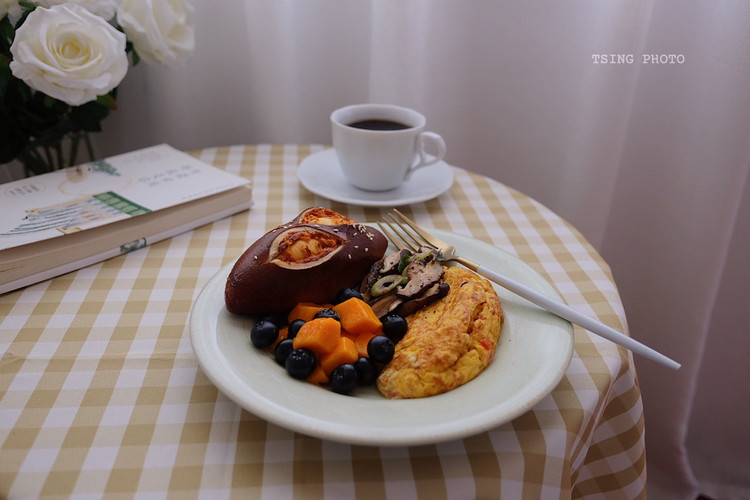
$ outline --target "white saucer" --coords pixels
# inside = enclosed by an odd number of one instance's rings
[[[334,149],[327,149],[306,157],[300,164],[297,174],[300,181],[305,188],[313,193],[331,200],[354,205],[380,207],[397,206],[421,202],[437,197],[449,189],[453,183],[453,168],[442,160],[434,165],[417,170],[408,181],[393,190],[378,192],[362,190],[348,183],[342,172]]]

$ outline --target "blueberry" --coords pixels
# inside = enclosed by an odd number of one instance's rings
[[[331,308],[327,308],[319,311],[314,315],[314,318],[332,318],[338,321],[340,321],[340,317],[338,313],[332,309]]]
[[[306,348],[299,348],[291,351],[287,356],[285,362],[285,368],[289,375],[297,379],[304,379],[311,375],[315,368],[317,363],[317,360],[314,353],[310,350]]]
[[[353,288],[345,288],[338,292],[333,302],[335,304],[340,304],[353,297],[363,300],[361,293],[357,290]]]
[[[395,345],[391,339],[384,335],[377,335],[370,340],[367,347],[367,351],[370,359],[378,363],[382,363],[384,364],[390,362],[394,355],[395,349]]]
[[[373,361],[372,361],[366,357],[360,357],[354,364],[357,377],[357,383],[361,386],[366,386],[375,383],[378,375],[378,371],[376,366]]]
[[[287,338],[291,339],[295,338],[301,326],[305,324],[305,320],[301,319],[296,319],[290,323],[288,329]]]
[[[333,370],[330,375],[330,386],[333,391],[340,394],[347,394],[354,390],[357,384],[357,376],[355,366],[348,363],[340,365]]]
[[[284,366],[287,358],[290,353],[294,350],[293,343],[292,339],[287,338],[278,343],[274,351],[274,356],[276,361],[279,365]]]
[[[401,316],[392,313],[385,316],[382,320],[383,333],[395,343],[398,343],[403,338],[407,331],[408,327],[407,321]]]
[[[258,321],[267,321],[275,324],[280,327],[284,325],[287,321],[282,316],[274,314],[265,314],[265,315],[258,317]]]
[[[265,348],[270,346],[277,340],[279,331],[277,324],[267,319],[259,319],[252,327],[250,336],[251,342],[256,348]]]

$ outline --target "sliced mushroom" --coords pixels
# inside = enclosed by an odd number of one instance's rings
[[[372,309],[375,314],[378,318],[382,318],[397,308],[403,303],[403,299],[399,298],[394,294],[389,294],[371,304]]]
[[[376,315],[381,318],[390,313],[394,312],[402,316],[408,316],[448,294],[449,286],[443,282],[444,268],[436,258],[434,251],[427,248],[421,248],[415,253],[405,249],[387,255],[373,265],[368,274],[361,283],[360,290],[364,298],[371,306]]]
[[[436,283],[426,290],[423,294],[416,298],[402,303],[393,309],[395,313],[405,317],[414,313],[421,309],[446,296],[450,290],[450,286],[446,283]]]
[[[409,279],[408,283],[404,286],[396,289],[396,295],[400,297],[409,299],[414,298],[431,286],[439,282],[443,278],[444,270],[442,264],[433,258],[427,263],[416,261],[409,264],[405,270],[405,274]]]
[[[404,249],[398,252],[394,252],[388,255],[382,259],[382,266],[379,272],[382,275],[400,272],[398,270],[398,266],[403,256],[411,254],[409,250]]]
[[[362,295],[365,301],[370,302],[372,298],[370,294],[370,290],[373,284],[379,279],[380,275],[380,270],[382,269],[383,261],[382,259],[372,265],[366,276],[362,280],[359,291]]]

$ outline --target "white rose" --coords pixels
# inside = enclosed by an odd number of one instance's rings
[[[117,21],[124,31],[140,57],[147,63],[157,65],[176,66],[184,61],[194,50],[193,6],[185,0],[123,0],[117,10]]]
[[[35,0],[36,4],[43,7],[50,7],[65,3],[75,3],[85,8],[94,14],[102,17],[108,21],[114,18],[118,4],[118,0]]]
[[[128,62],[125,50],[126,37],[102,18],[75,4],[65,4],[46,8],[37,8],[27,18],[23,25],[17,30],[15,39],[10,48],[13,58],[10,67],[13,75],[27,83],[31,88],[63,101],[72,106],[83,104],[109,92],[120,84],[128,69]]]
[[[0,0],[0,20],[7,15],[13,25],[21,18],[22,10],[20,5],[17,0]]]

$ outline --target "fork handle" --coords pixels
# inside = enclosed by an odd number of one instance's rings
[[[655,350],[616,330],[582,313],[558,300],[552,298],[493,270],[463,258],[457,259],[457,261],[481,275],[538,306],[584,328],[589,331],[645,357],[672,369],[677,370],[682,366],[680,364]]]

